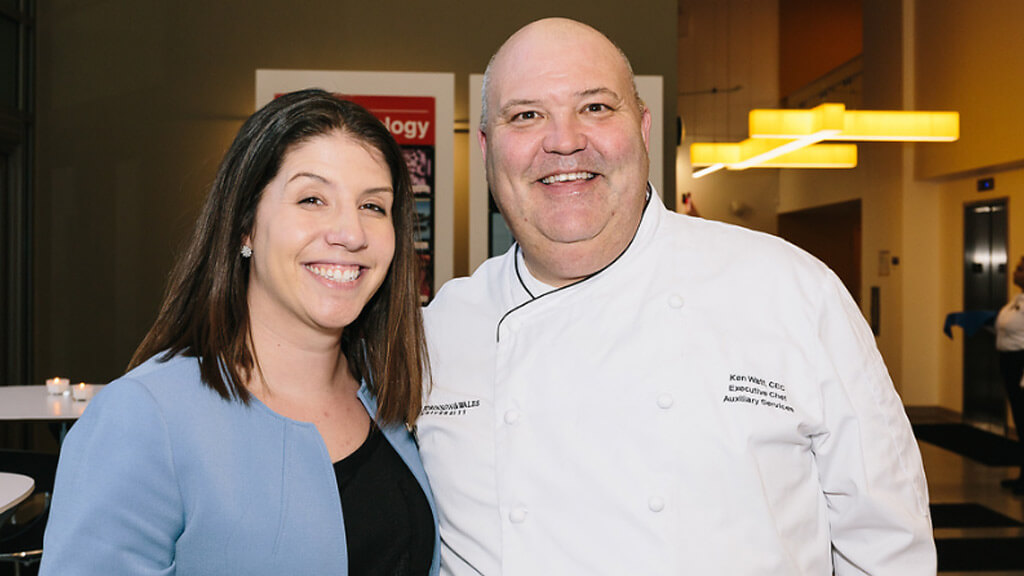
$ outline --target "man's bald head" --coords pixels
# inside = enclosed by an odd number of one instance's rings
[[[508,38],[491,58],[485,71],[482,85],[480,126],[485,132],[489,126],[492,107],[493,86],[496,76],[501,76],[502,67],[508,62],[516,62],[516,56],[524,57],[524,53],[543,45],[551,49],[581,50],[580,49],[614,50],[632,89],[632,96],[637,107],[642,112],[645,106],[637,91],[633,69],[625,53],[602,33],[592,27],[572,19],[553,17],[535,21],[521,28]]]

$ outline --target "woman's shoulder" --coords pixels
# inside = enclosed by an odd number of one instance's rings
[[[199,378],[199,358],[182,354],[170,355],[166,353],[161,353],[151,357],[142,363],[130,370],[117,380],[132,380],[153,385],[158,385],[162,382],[194,378]]]
[[[142,402],[147,400],[159,407],[161,411],[196,410],[208,404],[212,407],[223,401],[218,394],[202,382],[199,359],[181,354],[169,356],[159,354],[150,358],[107,385],[96,397],[108,396],[112,402],[116,396],[123,402]]]
[[[144,436],[151,444],[160,445],[166,442],[184,451],[190,452],[210,447],[209,439],[219,437],[233,429],[258,430],[267,418],[259,418],[261,411],[249,409],[239,400],[226,400],[202,382],[198,359],[179,355],[167,358],[155,356],[110,383],[97,393],[72,431],[81,428],[92,433],[131,437]]]

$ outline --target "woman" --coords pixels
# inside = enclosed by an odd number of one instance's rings
[[[996,319],[996,347],[999,352],[999,365],[1010,404],[1012,417],[1020,439],[1018,443],[1018,465],[1021,467],[1017,477],[1002,481],[1003,486],[1012,490],[1016,495],[1024,494],[1024,427],[1024,391],[1022,387],[1024,375],[1024,294],[1019,294],[1001,309]],[[1013,284],[1024,290],[1024,255],[1013,272]]]
[[[438,540],[432,499],[409,429],[418,414],[425,354],[412,241],[414,205],[402,154],[384,126],[363,109],[317,89],[283,95],[247,119],[222,163],[187,250],[175,267],[159,316],[132,359],[129,372],[99,393],[63,443],[41,570],[45,574],[435,574],[438,569]]]

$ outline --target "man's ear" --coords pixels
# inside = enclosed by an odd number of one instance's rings
[[[478,130],[478,143],[480,147],[483,159],[486,165],[487,155],[487,148],[486,144],[487,136],[482,128]]]
[[[645,147],[649,154],[649,144],[650,130],[652,121],[649,109],[645,105],[641,118],[641,126],[642,136]]]

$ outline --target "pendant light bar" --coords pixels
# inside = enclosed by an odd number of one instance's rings
[[[722,169],[741,170],[753,167],[802,168],[850,168],[856,166],[856,146],[851,144],[817,144],[823,141],[883,141],[946,142],[955,141],[959,136],[959,113],[946,111],[935,112],[915,111],[848,111],[843,104],[827,103],[808,110],[755,109],[749,113],[750,138],[739,143],[695,143],[691,145],[691,164],[702,169],[692,175],[697,178]]]

